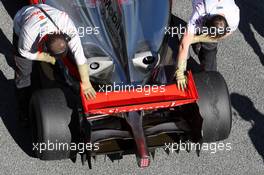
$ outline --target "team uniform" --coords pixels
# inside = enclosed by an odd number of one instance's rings
[[[188,30],[194,34],[198,33],[197,32],[202,26],[204,22],[204,17],[207,15],[214,15],[218,14],[223,15],[226,19],[231,32],[233,32],[237,29],[239,22],[240,19],[239,14],[239,9],[237,5],[235,4],[234,0],[219,0],[221,1],[215,0],[193,0],[193,13],[188,23]]]
[[[37,51],[42,51],[43,48],[41,44],[40,44],[44,39],[47,34],[51,34],[59,31],[56,27],[46,15],[38,8],[34,6],[26,6],[19,11],[18,11],[15,17],[14,22],[14,44],[17,48],[17,52],[15,57],[16,67],[17,67],[16,74],[16,82],[17,88],[22,88],[30,86],[30,76],[32,69],[32,61],[37,60]],[[71,37],[70,43],[68,41],[68,46],[75,59],[77,65],[82,65],[86,63],[86,59],[84,53],[81,43],[81,41],[76,28],[73,22],[65,12],[59,10],[49,6],[45,4],[40,4],[36,6],[40,6],[52,19],[63,33],[64,33]]]
[[[188,32],[190,32],[195,35],[200,34],[201,30],[203,30],[202,28],[207,15],[209,16],[219,14],[219,15],[223,15],[227,21],[230,31],[230,32],[234,32],[237,28],[239,24],[240,19],[238,6],[235,4],[234,0],[193,0],[192,5],[193,3],[193,12],[191,18],[189,19],[187,27],[188,27]],[[216,71],[217,69],[216,61],[217,47],[217,43],[201,43],[193,45],[196,47],[193,47],[199,58],[206,71]],[[199,49],[197,49],[197,46],[199,46]]]

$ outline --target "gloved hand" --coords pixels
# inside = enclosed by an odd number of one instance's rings
[[[187,65],[187,60],[183,59],[179,59],[178,62],[178,66],[176,67],[178,67],[176,71],[174,77],[175,75],[177,83],[178,89],[179,89],[183,91],[187,88],[187,77],[185,75],[186,65],[187,67],[186,63]]]
[[[37,60],[39,61],[48,62],[46,63],[51,63],[53,66],[56,62],[56,58],[45,52],[38,52],[37,55]]]
[[[80,73],[81,85],[83,87],[81,87],[85,96],[86,96],[87,100],[94,100],[96,97],[96,92],[93,87],[89,79],[88,66],[87,64],[82,64],[84,65],[78,65],[79,75]]]
[[[84,94],[88,101],[89,100],[94,100],[96,97],[96,92],[90,82],[90,81],[86,82],[82,82],[81,84],[82,88]]]
[[[184,73],[184,71],[177,69],[175,73],[175,75],[177,82],[178,89],[179,89],[183,91],[186,89],[187,85],[187,78]]]

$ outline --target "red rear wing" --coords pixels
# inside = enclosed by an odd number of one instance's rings
[[[82,89],[80,94],[82,101],[83,109],[85,114],[113,114],[125,112],[145,110],[151,110],[165,108],[170,108],[182,105],[191,103],[195,103],[198,99],[198,95],[194,81],[191,72],[188,73],[188,86],[187,90],[183,92],[177,88],[176,84],[168,85],[164,87],[164,91],[162,92],[151,93],[147,95],[145,91],[137,92],[139,91],[130,91],[108,92],[109,93],[102,92],[98,92],[95,100],[87,100],[82,91]],[[64,58],[64,63],[68,66],[70,73],[74,76],[78,78],[79,76],[77,71],[75,67]],[[37,0],[28,0],[32,4],[38,4],[42,1]],[[45,0],[42,0],[43,1],[45,4]]]
[[[98,92],[95,100],[87,100],[81,89],[81,96],[84,112],[84,113],[89,114],[114,114],[119,113],[136,111],[145,110],[151,110],[165,108],[171,108],[182,105],[191,103],[195,103],[198,99],[198,95],[194,81],[191,72],[188,72],[188,85],[187,90],[183,92],[177,88],[176,84],[168,85],[163,87],[163,92],[153,92],[146,95],[146,91],[137,91],[133,90],[133,92],[124,90],[125,91],[111,92]]]
[[[29,0],[29,3],[32,4],[38,4],[42,2],[39,0]],[[46,0],[42,0],[42,1],[44,4]]]

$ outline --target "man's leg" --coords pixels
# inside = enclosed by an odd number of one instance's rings
[[[32,65],[32,61],[28,60],[24,58],[18,57],[20,56],[15,56],[15,60],[16,66],[15,74],[16,92],[17,99],[18,105],[19,119],[23,124],[27,124],[27,123],[29,119],[29,104],[31,96],[31,85],[30,87],[31,81],[31,77]]]
[[[15,69],[15,75],[16,93],[18,105],[19,119],[23,123],[28,121],[29,116],[29,110],[28,112],[29,107],[29,103],[31,96],[31,86],[30,88],[31,82],[32,62],[31,60],[28,60],[21,56],[18,52],[17,45],[18,38],[14,33],[13,38],[14,51]]]
[[[216,58],[217,52],[217,43],[201,43],[201,47],[198,55],[201,65],[205,71],[217,71],[217,62]]]

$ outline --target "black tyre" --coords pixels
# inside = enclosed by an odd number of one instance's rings
[[[203,119],[202,132],[203,142],[212,142],[219,141],[225,139],[229,136],[231,130],[232,122],[232,115],[231,110],[230,99],[228,89],[225,81],[223,77],[220,73],[216,72],[201,72],[203,73],[194,74],[194,78],[199,96],[198,105],[200,114]]]
[[[68,126],[71,120],[72,110],[67,106],[65,97],[63,91],[59,89],[47,89],[45,90],[40,90],[34,93],[31,100],[30,109],[31,113],[30,114],[32,125],[33,143],[38,145],[38,149],[34,148],[34,150],[36,157],[42,160],[58,160],[70,158],[70,154],[71,134],[70,130]],[[39,149],[42,147],[42,150]]]

